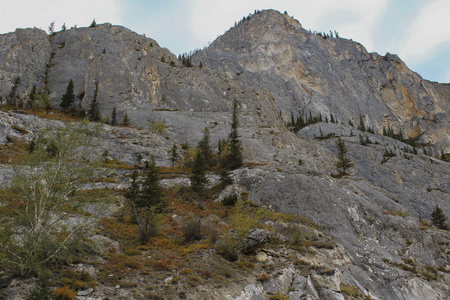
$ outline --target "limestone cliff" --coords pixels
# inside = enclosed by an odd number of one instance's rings
[[[283,113],[284,120],[288,122],[291,112],[321,113],[329,116],[332,112],[341,122],[348,123],[348,119],[354,123],[358,123],[360,114],[366,123],[381,132],[383,126],[391,126],[414,137],[424,132],[423,141],[449,146],[449,99],[450,85],[434,83],[425,80],[408,68],[399,57],[388,53],[384,57],[374,53],[368,53],[362,45],[347,39],[317,35],[305,30],[300,23],[289,16],[272,10],[268,10],[252,15],[217,39],[206,49],[195,54],[195,61],[202,61],[212,72],[226,81],[244,87],[262,88],[270,92],[274,97],[277,109]]]

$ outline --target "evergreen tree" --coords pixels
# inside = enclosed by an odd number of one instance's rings
[[[175,163],[179,160],[178,149],[176,144],[174,143],[172,148],[170,152],[170,159],[172,162],[172,167],[174,167]]]
[[[204,62],[200,61],[199,66],[199,68],[203,68],[203,63]]]
[[[431,215],[431,220],[433,225],[440,229],[447,230],[448,228],[447,224],[446,223],[446,218],[441,208],[437,205],[436,206]]]
[[[136,168],[139,167],[143,159],[143,155],[141,153],[137,153],[136,156]]]
[[[69,109],[73,104],[75,99],[74,91],[74,87],[73,80],[71,79],[66,89],[66,92],[62,97],[60,105],[63,110],[65,111]]]
[[[210,162],[212,153],[210,145],[210,141],[209,128],[205,127],[204,131],[204,135],[202,139],[199,141],[198,145],[198,149],[205,162],[205,163],[207,167]]]
[[[13,85],[11,88],[10,92],[8,96],[8,100],[9,104],[14,105],[16,105],[16,100],[17,94],[16,96],[18,86],[21,82],[21,78],[18,76],[17,76],[14,78]]]
[[[27,104],[28,107],[31,108],[35,108],[36,104],[36,100],[37,88],[36,83],[34,84],[29,96],[29,100]]]
[[[140,188],[139,175],[137,171],[135,169],[131,175],[131,181],[132,179],[130,186],[125,191],[125,192],[124,196],[129,200],[129,203],[131,207],[131,223],[133,224],[137,224],[138,222],[138,211],[137,211],[135,202],[140,192]]]
[[[91,28],[95,28],[97,25],[95,20],[94,18],[90,26],[89,27]]]
[[[138,173],[135,169],[131,175],[131,183],[129,187],[125,192],[125,197],[129,200],[134,203],[140,191],[140,188],[138,178]]]
[[[231,131],[228,138],[229,150],[227,154],[226,161],[226,167],[232,170],[236,169],[242,166],[243,162],[243,159],[241,151],[241,143],[239,139],[238,130],[239,123],[238,116],[237,107],[238,109],[238,104],[237,100],[233,100],[233,111],[232,118]]]
[[[223,188],[224,188],[228,185],[232,184],[233,182],[232,178],[230,176],[230,172],[226,169],[221,169],[219,173],[220,177],[220,183]]]
[[[94,96],[90,106],[89,113],[89,117],[90,121],[92,121],[97,122],[101,120],[101,115],[99,111],[98,103],[97,99],[98,95],[98,82],[97,82],[95,87]]]
[[[346,157],[346,153],[348,152],[347,146],[345,144],[344,140],[339,137],[337,141],[336,142],[336,146],[338,150],[338,161],[336,164],[336,168],[341,169],[339,174],[343,175],[347,174],[346,169],[350,168],[354,165],[350,158]]]
[[[359,126],[356,128],[364,132],[366,131],[366,128],[363,117],[360,113],[359,120]]]
[[[55,32],[55,21],[51,22],[48,28],[49,32],[49,33],[52,37],[55,33],[54,30]]]
[[[111,125],[116,125],[117,123],[117,111],[116,107],[114,107],[112,113],[111,121]]]
[[[192,189],[199,194],[203,191],[204,186],[206,185],[208,181],[205,174],[205,163],[200,150],[198,149],[197,149],[194,160],[192,168],[190,177]]]
[[[124,116],[122,121],[121,126],[130,126],[130,120],[127,114],[124,115],[126,116]]]
[[[145,176],[144,180],[142,182],[141,188],[135,202],[136,208],[151,208],[154,212],[159,213],[163,212],[167,206],[164,194],[159,184],[159,172],[157,167],[155,161],[154,157],[152,157],[151,162],[146,161],[144,170]]]

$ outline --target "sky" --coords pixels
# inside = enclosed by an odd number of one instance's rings
[[[0,14],[0,33],[12,32],[17,28],[37,27],[47,31],[51,22],[55,22],[55,30],[59,31],[64,23],[69,28],[73,26],[88,27],[94,18],[98,24],[107,22],[117,25],[122,25],[138,33],[156,40],[160,46],[167,48],[176,55],[206,46],[231,27],[238,21],[256,9],[260,10],[272,8],[282,12],[286,11],[301,23],[305,29],[327,32],[336,30],[340,37],[351,39],[360,43],[370,52],[378,52],[381,56],[387,52],[398,55],[410,68],[426,79],[446,83],[450,83],[450,0],[313,0],[180,0],[79,0],[73,1],[51,0],[15,0],[2,2]]]

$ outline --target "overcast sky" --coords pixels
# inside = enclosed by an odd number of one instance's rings
[[[12,32],[17,28],[36,27],[46,30],[51,22],[55,20],[55,29],[59,31],[64,22],[68,28],[76,25],[80,27],[89,26],[94,18],[97,23],[109,22],[118,25],[122,25],[138,33],[154,39],[162,46],[166,47],[176,55],[205,46],[227,30],[243,17],[257,9],[273,8],[282,12],[287,11],[289,15],[300,21],[304,28],[314,31],[323,31],[336,30],[341,37],[350,38],[363,44],[368,51],[383,55],[387,52],[398,54],[409,67],[426,79],[441,82],[450,82],[450,0],[314,0],[184,0],[80,0],[72,1],[50,0],[14,0],[2,2],[0,14],[0,33]]]

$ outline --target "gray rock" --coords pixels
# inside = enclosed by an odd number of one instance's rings
[[[306,283],[306,290],[307,294],[311,297],[311,299],[317,300],[320,299],[319,295],[310,277],[308,276]]]
[[[263,282],[264,289],[267,294],[288,294],[290,288],[291,288],[294,277],[294,273],[292,269],[283,269],[278,272],[278,274],[274,275],[272,279],[268,281]]]
[[[78,291],[77,296],[87,296],[93,292],[94,290],[93,288],[89,288],[84,290]]]
[[[323,288],[320,290],[321,299],[326,300],[345,300],[344,296],[341,294],[329,289]]]
[[[245,239],[244,244],[242,250],[243,253],[246,254],[250,253],[256,250],[257,248],[262,246],[265,242],[269,241],[269,240],[271,236],[271,232],[264,229],[253,229],[248,232],[248,233]]]

